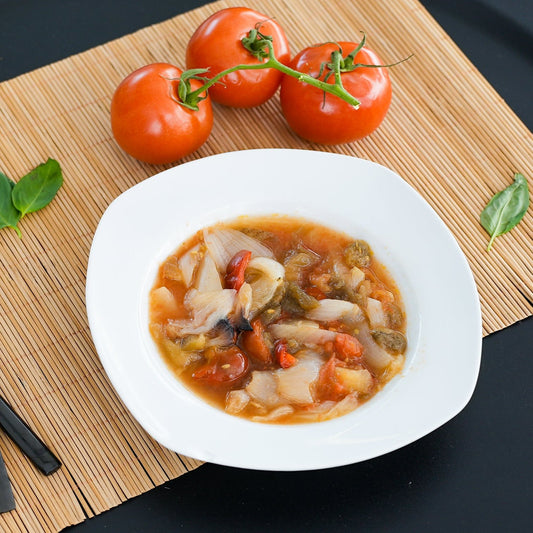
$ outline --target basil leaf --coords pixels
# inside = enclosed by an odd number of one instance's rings
[[[13,205],[21,212],[21,218],[27,214],[41,209],[50,203],[63,183],[63,179],[61,169],[59,163],[55,160],[49,158],[46,163],[41,164],[19,180],[13,189],[12,194]]]
[[[11,227],[16,231],[19,237],[21,237],[21,233],[17,225],[21,217],[20,213],[14,206],[12,202],[12,191],[15,184],[4,174],[0,171],[0,229],[6,227]]]
[[[494,195],[480,215],[480,221],[482,225],[491,237],[486,250],[490,251],[495,238],[513,229],[521,220],[525,214],[529,206],[529,193],[527,181],[522,174],[516,173],[514,177],[514,183],[503,190]]]

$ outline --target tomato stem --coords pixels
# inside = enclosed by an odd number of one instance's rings
[[[243,46],[256,57],[259,50],[264,50],[268,59],[260,63],[254,64],[242,64],[231,67],[217,74],[198,89],[180,97],[184,106],[193,109],[198,109],[198,104],[205,92],[222,78],[227,75],[239,70],[256,70],[269,68],[273,68],[289,76],[296,78],[300,81],[315,87],[327,93],[337,96],[357,109],[361,103],[343,87],[340,73],[342,56],[340,52],[333,53],[333,69],[335,82],[331,84],[304,73],[295,70],[280,62],[275,56],[271,37],[263,35],[256,29],[250,31],[249,35],[242,40]],[[253,42],[253,53],[251,49]]]

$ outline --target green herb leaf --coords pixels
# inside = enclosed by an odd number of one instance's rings
[[[480,215],[480,222],[491,237],[486,251],[490,251],[495,238],[513,229],[521,220],[525,214],[529,206],[529,193],[527,181],[522,174],[516,173],[514,177],[514,183],[503,190],[494,195]]]
[[[21,237],[21,233],[17,225],[21,216],[19,211],[15,207],[12,202],[12,191],[15,184],[4,174],[0,171],[0,229],[6,227],[11,227],[16,231],[19,237]]]
[[[19,181],[14,187],[12,193],[12,198],[13,204],[21,213],[20,218],[29,213],[34,212],[43,208],[50,203],[63,183],[63,179],[61,169],[59,163],[53,159],[48,159],[47,162],[39,165],[33,170],[22,178]]]

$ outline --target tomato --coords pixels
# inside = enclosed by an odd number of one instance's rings
[[[343,384],[339,381],[335,372],[337,361],[333,355],[323,364],[320,370],[316,386],[316,392],[321,401],[331,400],[338,401],[345,397],[349,392]]]
[[[362,356],[363,352],[363,346],[357,338],[345,333],[338,333],[334,342],[335,351],[342,360],[349,361],[356,360]]]
[[[392,93],[390,79],[386,68],[377,68],[357,67],[354,71],[341,73],[341,77],[344,88],[352,95],[360,101],[360,107],[356,109],[339,97],[329,94],[287,75],[283,76],[280,95],[282,111],[291,129],[304,139],[321,144],[338,144],[351,142],[367,136],[381,124],[389,108]],[[327,43],[304,49],[294,57],[289,66],[294,69],[318,78],[321,64],[330,61],[332,52],[339,48],[336,44]],[[363,46],[354,59],[354,63],[373,64],[383,64],[376,53]],[[343,58],[355,50],[358,43],[348,42],[340,42]],[[327,82],[333,84],[334,78],[332,73]],[[327,69],[319,79],[324,80]]]
[[[216,351],[212,357],[202,366],[192,374],[193,378],[207,383],[214,384],[228,383],[236,380],[245,375],[249,367],[249,362],[247,357],[235,345],[222,351]]]
[[[278,340],[275,345],[275,352],[276,358],[281,368],[289,368],[297,363],[297,359],[291,354],[288,351],[287,343],[283,340]]]
[[[244,48],[241,41],[259,22],[261,34],[272,36],[273,47],[276,58],[284,64],[289,63],[290,57],[288,41],[281,26],[267,16],[248,8],[240,7],[230,7],[214,13],[199,26],[188,43],[186,54],[186,68],[209,68],[209,76],[213,76],[228,68],[241,64],[252,64],[260,62]],[[213,100],[224,105],[235,107],[253,107],[266,102],[276,92],[282,77],[282,72],[270,69],[236,71],[225,76],[208,90]]]
[[[195,111],[180,105],[177,100],[177,92],[178,80],[182,73],[177,67],[164,63],[157,63],[145,66],[128,75],[117,88],[111,101],[111,124],[114,137],[121,148],[136,159],[153,164],[163,164],[175,161],[197,150],[207,139],[211,131],[213,122],[212,107],[209,98],[199,102],[199,110]],[[191,89],[201,88],[201,82],[191,79]]]
[[[245,331],[241,334],[240,341],[240,345],[247,354],[255,360],[262,363],[267,364],[272,362],[272,356],[269,348],[265,341],[263,334],[264,334],[264,327],[260,319],[256,319],[251,322],[251,325],[254,331]]]

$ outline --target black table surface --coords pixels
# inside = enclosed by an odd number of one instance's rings
[[[450,422],[413,444],[386,455],[354,465],[318,471],[290,473],[254,471],[209,464],[67,530],[72,533],[152,531],[296,531],[435,532],[533,531],[533,322],[530,318],[484,339],[481,369],[475,393],[466,408]],[[0,0],[0,82],[173,16],[205,3],[201,0]],[[529,128],[533,130],[533,2],[529,0],[422,0],[432,14]]]

